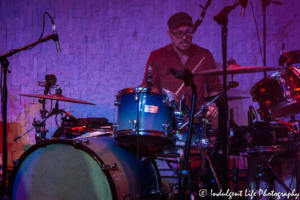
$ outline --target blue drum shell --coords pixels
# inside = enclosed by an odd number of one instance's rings
[[[124,94],[118,98],[119,103],[118,108],[118,128],[116,134],[116,140],[119,141],[128,143],[135,143],[136,139],[136,133],[133,121],[139,119],[139,126],[140,144],[166,144],[172,142],[165,133],[165,128],[163,127],[163,123],[168,124],[168,133],[173,129],[173,108],[165,105],[163,100],[166,100],[167,95],[161,94],[149,94],[142,92],[144,93],[140,93],[140,102],[135,102],[135,97],[139,94],[133,93]],[[139,106],[139,113],[137,112]]]

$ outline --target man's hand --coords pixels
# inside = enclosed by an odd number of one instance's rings
[[[209,111],[207,112],[206,117],[208,117],[215,118],[218,114],[218,107],[217,109],[216,104],[212,103],[208,108]]]
[[[218,108],[217,108],[215,103],[212,103],[208,108],[209,111],[207,112],[206,117],[208,117],[215,118],[218,114]],[[213,92],[208,95],[210,96],[215,96],[219,94],[218,92]]]

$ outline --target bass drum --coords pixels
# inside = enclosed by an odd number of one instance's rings
[[[89,138],[89,143],[85,145],[83,140],[64,140],[60,139],[54,140],[48,140],[43,144],[37,144],[28,149],[20,158],[14,168],[11,175],[8,188],[8,193],[12,200],[29,200],[37,199],[50,200],[57,199],[61,200],[65,199],[80,200],[84,199],[111,200],[133,199],[137,188],[137,199],[159,199],[160,179],[158,170],[154,160],[150,159],[141,159],[146,153],[140,151],[140,156],[138,160],[138,171],[136,174],[136,164],[137,158],[136,154],[127,147],[117,144],[113,137],[99,137],[97,138]],[[108,169],[114,165],[116,165],[115,169]]]

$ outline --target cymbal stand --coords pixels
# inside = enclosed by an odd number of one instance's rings
[[[44,95],[48,95],[49,92],[50,94],[50,87],[51,89],[53,85],[55,85],[57,79],[54,74],[48,74],[45,76],[45,80],[44,84],[39,83],[40,86],[44,86],[45,87],[44,91]],[[44,120],[42,126],[36,127],[36,133],[35,135],[36,143],[39,143],[41,139],[42,140],[45,140],[46,138],[46,134],[48,131],[46,128],[45,120]],[[40,115],[42,119],[44,119],[46,118],[46,115],[48,112],[45,107],[45,99],[41,99],[37,100],[42,104],[42,109],[40,109]]]
[[[223,104],[222,108],[223,108],[220,113],[219,119],[222,119],[222,123],[219,123],[219,134],[223,137],[219,139],[222,145],[217,145],[219,146],[217,150],[221,159],[221,164],[222,166],[220,175],[221,179],[222,186],[225,190],[229,189],[228,172],[228,143],[227,124],[228,118],[227,113],[228,115],[227,100],[227,93],[226,89],[227,81],[227,37],[228,31],[227,27],[228,23],[228,14],[239,5],[243,2],[240,0],[232,6],[227,6],[220,11],[215,17],[214,15],[214,19],[220,26],[221,24],[222,46],[223,68],[223,89],[224,93]]]
[[[264,66],[266,66],[266,7],[272,3],[279,5],[282,5],[282,2],[275,1],[269,0],[259,0],[262,1],[263,13],[263,37],[264,47],[263,51],[264,49],[264,53],[263,62]],[[264,79],[267,76],[266,71],[264,71]]]

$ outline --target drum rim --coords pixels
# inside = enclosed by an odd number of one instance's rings
[[[291,72],[284,69],[282,70],[281,70],[270,75],[260,80],[253,85],[250,91],[250,94],[253,96],[252,92],[253,93],[254,93],[258,86],[265,83],[267,81],[275,78],[279,75],[284,75],[289,73]]]
[[[88,154],[100,165],[101,165],[105,164],[101,158],[91,149],[85,145],[81,143],[76,143],[76,140],[57,139],[53,139],[51,140],[46,140],[42,143],[39,143],[32,146],[24,152],[18,160],[18,163],[14,166],[10,176],[7,188],[7,193],[11,200],[12,198],[13,188],[13,184],[17,174],[22,162],[32,153],[40,148],[42,148],[48,145],[60,144],[64,144],[72,146],[75,148],[78,148],[84,151]],[[117,191],[115,186],[114,181],[109,171],[107,170],[102,170],[106,177],[110,187],[113,200],[117,200],[118,199],[117,195]]]
[[[142,93],[147,93],[147,87],[135,87],[131,88],[126,88],[121,90],[117,93],[117,97],[118,97],[128,94],[137,93],[135,92]],[[151,88],[151,93],[153,93],[163,95],[168,95],[162,90],[157,89],[159,88],[154,87]]]

